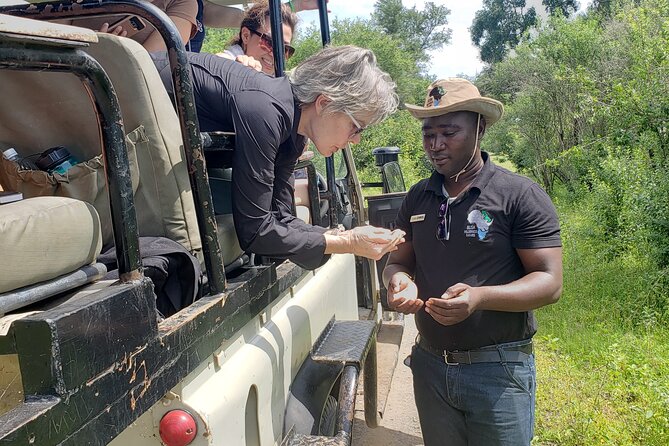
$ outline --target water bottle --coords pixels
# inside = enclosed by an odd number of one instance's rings
[[[8,160],[18,163],[21,159],[17,152],[14,148],[9,148],[3,151],[3,157]]]
[[[44,151],[36,161],[35,163],[39,169],[50,173],[65,174],[67,170],[79,163],[64,146],[56,146]]]
[[[21,158],[17,152],[14,148],[9,148],[3,151],[3,157],[8,160],[12,161],[18,164],[22,168],[28,170],[36,170],[37,166],[31,160],[27,159]]]

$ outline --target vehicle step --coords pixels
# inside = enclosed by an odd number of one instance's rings
[[[401,343],[404,330],[404,325],[403,320],[397,321],[384,321],[377,334],[377,406],[380,416],[383,416],[392,380],[398,361],[399,348]],[[364,403],[360,404],[356,403],[356,407],[364,408]],[[365,390],[363,388],[359,388],[358,393]],[[360,398],[361,402],[365,399]]]
[[[332,321],[323,333],[317,342],[316,346],[311,355],[314,361],[324,363],[344,363],[349,364],[362,365],[371,346],[378,328],[376,321],[366,320],[360,320],[356,321]]]

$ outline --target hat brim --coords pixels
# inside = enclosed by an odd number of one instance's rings
[[[490,98],[482,97],[471,99],[454,104],[434,107],[422,107],[409,104],[405,104],[406,109],[417,119],[421,119],[443,115],[449,113],[460,111],[468,111],[480,114],[485,117],[488,126],[498,121],[503,116],[503,103]]]

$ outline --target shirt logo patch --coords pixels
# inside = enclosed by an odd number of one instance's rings
[[[423,221],[425,220],[425,214],[419,214],[415,215],[412,215],[410,219],[410,221],[411,223]]]
[[[486,210],[472,210],[467,217],[468,225],[466,225],[464,233],[466,237],[472,238],[477,237],[481,242],[485,239],[490,228],[493,222],[492,218]]]

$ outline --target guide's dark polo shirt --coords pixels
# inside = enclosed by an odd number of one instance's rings
[[[507,284],[524,276],[525,272],[515,249],[532,249],[561,246],[559,223],[555,209],[549,197],[540,186],[528,179],[493,164],[483,152],[484,166],[470,188],[448,207],[451,219],[449,240],[437,240],[437,231],[439,206],[445,198],[442,191],[443,176],[435,172],[429,179],[424,179],[411,188],[402,205],[397,218],[397,226],[406,231],[406,239],[412,241],[416,259],[414,275],[420,299],[425,300],[442,295],[448,287],[460,282],[475,286]],[[433,346],[448,350],[467,350],[495,344],[531,338],[536,331],[536,322],[532,312],[477,311],[460,323],[450,326],[444,326],[436,322],[423,308],[416,314],[416,323],[421,336]]]

